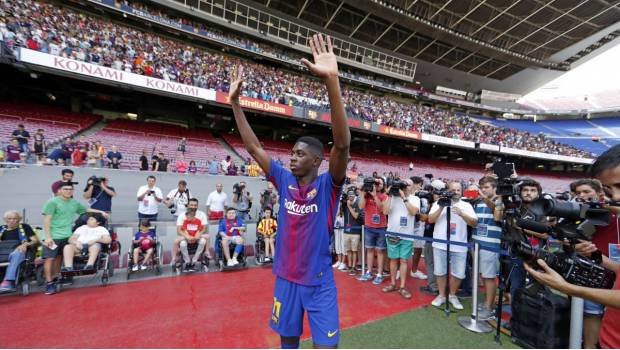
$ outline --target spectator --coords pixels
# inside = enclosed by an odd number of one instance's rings
[[[111,237],[108,230],[104,227],[100,226],[103,219],[100,215],[95,214],[89,216],[86,225],[79,226],[69,239],[63,250],[64,266],[62,269],[63,272],[73,272],[73,260],[76,255],[85,254],[89,257],[83,269],[88,271],[96,269],[94,265],[103,244],[107,244],[111,243]]]
[[[62,176],[61,180],[54,182],[51,186],[52,192],[55,196],[58,195],[58,190],[59,190],[63,183],[72,182],[73,182],[74,172],[73,170],[69,169],[63,169],[61,172],[61,176]]]
[[[345,261],[344,238],[344,221],[343,210],[342,206],[339,206],[338,211],[336,217],[334,221],[334,249],[337,257],[337,261],[331,267],[336,268],[341,271],[347,271],[347,266],[344,261]]]
[[[87,159],[86,163],[88,167],[96,167],[99,165],[98,162],[98,153],[96,149],[96,145],[94,144],[90,144],[89,149],[87,153]]]
[[[196,174],[198,170],[197,165],[196,167],[196,162],[193,160],[191,160],[189,164],[188,171],[188,173],[192,174]]]
[[[383,281],[382,271],[384,264],[385,249],[387,248],[385,235],[387,226],[387,218],[383,213],[383,207],[388,198],[385,192],[385,181],[380,177],[375,179],[372,192],[367,192],[361,197],[358,204],[359,208],[365,210],[365,240],[364,245],[367,250],[368,269],[361,277],[361,281],[368,281],[372,279],[372,270],[375,252],[377,256],[377,273],[375,278],[372,283],[379,286]]]
[[[231,166],[232,160],[230,155],[227,155],[226,158],[221,161],[221,168],[222,172],[224,175],[228,175],[229,173],[229,167]]]
[[[83,165],[84,155],[84,154],[81,149],[80,149],[77,147],[75,147],[73,152],[71,155],[71,163],[73,166],[80,167]]]
[[[218,160],[217,161],[217,156],[214,156],[212,161],[209,162],[208,169],[208,173],[211,175],[217,175],[219,174],[219,170],[220,164]]]
[[[163,152],[159,152],[158,155],[156,162],[154,163],[155,165],[154,171],[165,172],[169,171],[168,170],[169,160],[165,158],[165,156]]]
[[[220,182],[216,186],[216,190],[210,193],[207,199],[206,204],[207,215],[210,220],[220,220],[224,217],[224,212],[228,206],[228,198],[227,194],[223,190],[223,186]]]
[[[18,144],[21,150],[20,152],[30,153],[29,152],[28,143],[31,136],[30,136],[29,132],[25,130],[25,128],[23,124],[18,124],[18,128],[12,132],[12,136],[18,141]]]
[[[44,221],[43,226],[46,240],[43,247],[42,256],[45,260],[44,265],[44,272],[46,283],[45,294],[53,294],[57,292],[55,275],[56,277],[60,271],[60,266],[62,261],[58,256],[63,254],[64,248],[68,243],[68,239],[72,234],[72,225],[77,215],[83,214],[86,212],[98,212],[105,218],[107,218],[107,214],[94,209],[87,209],[80,203],[73,198],[73,192],[74,188],[72,182],[63,182],[59,187],[57,196],[47,201],[43,208]]]
[[[139,159],[141,166],[140,164],[140,169],[141,171],[145,171],[149,170],[147,154],[147,150],[143,150],[142,154]]]
[[[95,146],[96,144],[98,154],[99,166],[101,168],[103,168],[105,164],[104,164],[106,156],[106,151],[101,141],[100,140],[96,140],[98,141],[95,141]]]
[[[18,139],[15,138],[11,140],[11,144],[8,145],[6,149],[6,160],[7,162],[16,163],[20,163],[20,158],[21,148],[19,144]]]
[[[157,221],[158,215],[158,203],[163,202],[163,196],[162,191],[156,186],[156,178],[153,176],[147,176],[147,184],[140,187],[137,192],[138,208],[138,219],[144,219],[144,218],[152,220]]]
[[[45,137],[43,129],[38,129],[36,133],[33,136],[33,141],[34,153],[38,156],[42,155],[46,155],[47,149],[48,144]]]
[[[426,242],[421,239],[415,239],[413,242],[413,257],[412,259],[410,277],[425,280],[429,277],[421,271],[418,268]],[[429,208],[427,198],[420,198],[416,196],[419,199],[420,203],[418,215],[416,215],[413,232],[414,236],[422,238],[424,235],[425,223],[419,219],[422,214],[428,214],[428,210]],[[415,195],[421,190],[423,183],[423,179],[419,177],[415,176],[411,177],[412,185],[411,193]]]
[[[196,209],[192,208],[187,210],[185,213],[185,217],[178,231],[180,237],[175,240],[175,246],[179,241],[180,250],[185,264],[184,271],[195,271],[195,266],[204,250],[207,243],[207,240],[202,237],[207,227],[200,218],[197,218],[196,213]],[[188,244],[194,244],[198,241],[198,246],[192,259],[190,259],[188,249]]]
[[[193,210],[195,218],[199,219],[201,223],[205,228],[205,230],[200,238],[205,240],[205,253],[210,260],[211,258],[211,252],[209,251],[210,241],[209,235],[207,230],[208,228],[208,217],[203,211],[199,210],[198,211],[199,203],[198,199],[194,198],[190,198],[187,206],[187,210]],[[173,256],[176,257],[179,252],[179,247],[181,240],[181,235],[180,231],[185,221],[186,217],[185,213],[179,215],[176,221],[177,229],[178,239],[173,246]],[[173,258],[172,264],[176,263]]]
[[[67,166],[72,157],[72,155],[75,149],[75,145],[70,137],[67,137],[62,145],[62,151],[63,153],[62,158]]]
[[[391,233],[397,233],[410,235],[414,232],[415,218],[420,209],[420,199],[414,195],[413,188],[413,181],[409,179],[405,179],[406,189],[399,189],[398,196],[390,195],[387,200],[383,205],[383,214],[387,215],[388,219],[386,238],[388,253],[388,257],[390,260],[390,272],[391,284],[382,290],[387,293],[398,290],[401,296],[406,299],[411,299],[412,295],[406,288],[406,282],[408,271],[408,259],[412,256],[413,250],[413,239],[409,237],[392,235]],[[400,273],[400,287],[396,287],[396,281],[397,269]]]
[[[451,212],[450,227],[446,221],[446,208],[437,202],[433,204],[429,216],[429,223],[435,223],[433,239],[446,240],[446,232],[449,227],[450,231],[450,240],[453,242],[467,243],[467,226],[476,227],[478,218],[471,205],[461,199],[462,195],[462,188],[460,183],[451,181],[448,185],[448,190],[453,193],[450,207]],[[463,307],[455,293],[460,286],[461,282],[465,277],[465,269],[467,253],[467,247],[451,244],[450,247],[450,271],[451,275],[449,285],[450,289],[449,294],[447,299],[454,308],[461,311]],[[447,257],[447,248],[445,243],[433,242],[434,272],[438,285],[439,294],[432,302],[432,306],[439,307],[446,302],[446,284],[447,280],[446,276],[448,269],[446,261]]]
[[[48,155],[46,160],[47,164],[54,165],[63,165],[64,163],[64,153],[62,149],[60,148],[56,148],[58,149],[55,149]]]
[[[355,269],[357,265],[359,248],[362,226],[364,223],[364,211],[358,207],[358,202],[357,189],[350,189],[347,193],[346,207],[344,213],[344,224],[345,228],[344,235],[344,248],[347,253],[347,259],[349,271],[349,275],[356,275]]]
[[[247,172],[250,177],[257,177],[262,174],[262,169],[261,169],[256,161],[252,160],[250,164],[247,167]]]
[[[186,144],[187,142],[185,137],[179,141],[179,142],[177,146],[177,151],[181,152],[184,155],[186,151]]]
[[[189,201],[192,196],[187,186],[187,182],[184,180],[179,180],[177,188],[170,191],[164,200],[164,205],[171,209],[171,213],[175,216],[183,215],[187,209],[187,205]]]
[[[154,252],[156,235],[154,231],[151,228],[150,220],[146,219],[141,219],[139,230],[134,236],[133,243],[135,247],[133,250],[133,262],[132,271],[135,272],[139,270],[145,270],[150,263]],[[139,265],[139,260],[140,254],[144,254],[144,258],[141,265]]]
[[[269,182],[267,188],[262,194],[260,200],[261,208],[261,212],[264,212],[265,209],[268,208],[272,209],[272,213],[274,214],[274,217],[276,217],[276,211],[274,210],[279,198],[277,191],[274,191],[274,187],[273,183]]]
[[[237,257],[243,250],[245,241],[242,234],[245,233],[244,221],[236,216],[236,212],[234,208],[228,208],[226,212],[226,218],[220,220],[218,231],[218,233],[221,237],[222,241],[222,249],[227,262],[227,267],[235,266],[239,264]],[[230,249],[229,247],[231,243],[236,245],[232,258],[230,255]]]
[[[177,173],[179,173],[183,174],[187,172],[189,166],[186,160],[185,159],[183,154],[181,154],[175,164],[175,168]]]
[[[118,151],[118,147],[115,145],[113,145],[111,151],[107,153],[106,158],[107,164],[108,162],[108,167],[112,169],[118,169],[120,168],[121,160],[123,159],[122,154]]]
[[[261,219],[257,227],[257,231],[263,238],[265,245],[265,261],[272,261],[275,253],[275,238],[277,230],[277,221],[271,217],[272,212],[270,208],[266,208],[263,219]]]
[[[249,191],[246,190],[246,183],[242,180],[237,187],[234,187],[234,191],[232,199],[233,205],[237,211],[237,216],[239,216],[242,220],[246,221],[250,219],[249,213],[251,206],[253,198]]]
[[[4,213],[4,217],[5,225],[0,226],[0,241],[5,247],[8,242],[12,242],[10,249],[12,249],[11,253],[7,256],[9,264],[6,269],[3,281],[0,284],[0,293],[5,292],[16,292],[15,282],[19,266],[26,258],[26,252],[31,247],[36,247],[39,243],[37,236],[30,225],[21,222],[21,216],[19,212],[13,210]]]
[[[112,198],[116,196],[115,188],[109,185],[109,179],[106,177],[97,177],[93,176],[87,181],[87,185],[84,191],[83,197],[88,201],[90,208],[106,212],[110,217],[112,205]]]

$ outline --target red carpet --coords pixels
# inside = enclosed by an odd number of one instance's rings
[[[267,267],[234,272],[199,274],[111,285],[106,287],[68,288],[51,297],[38,292],[27,297],[11,296],[0,298],[0,347],[5,348],[266,348],[279,348],[279,336],[269,328],[268,321],[271,313],[274,278]],[[369,282],[362,283],[343,273],[335,271],[338,288],[341,328],[348,328],[428,304],[433,298],[418,291],[423,282],[411,279],[408,284],[413,294],[412,300],[406,301],[394,292],[387,296]],[[310,332],[306,319],[303,338],[309,338]]]

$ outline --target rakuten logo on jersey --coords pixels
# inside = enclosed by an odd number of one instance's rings
[[[316,213],[318,212],[318,208],[317,204],[305,205],[306,204],[301,205],[294,201],[288,201],[285,197],[285,209],[286,207],[288,213],[294,215],[300,216],[312,213]]]

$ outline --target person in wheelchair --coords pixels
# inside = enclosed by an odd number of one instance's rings
[[[12,210],[5,212],[4,217],[5,225],[0,226],[0,264],[9,262],[5,272],[3,280],[0,284],[0,293],[16,292],[16,281],[20,266],[26,259],[28,249],[32,250],[40,243],[34,231],[30,225],[21,223],[21,216],[19,212]]]
[[[141,219],[139,231],[135,234],[133,242],[135,247],[133,250],[133,262],[132,271],[146,270],[148,265],[152,262],[154,251],[156,244],[156,237],[155,233],[151,228],[151,224],[149,219]],[[139,263],[140,255],[144,254],[144,258],[141,265]]]
[[[196,210],[188,208],[185,214],[185,218],[179,230],[181,237],[177,238],[179,241],[180,250],[185,264],[184,269],[185,272],[195,272],[195,264],[199,261],[207,243],[207,239],[205,239],[203,235],[207,227],[203,223],[201,219],[196,216]],[[189,247],[198,245],[197,246],[192,259],[189,255]]]
[[[103,218],[99,213],[93,214],[89,214],[86,224],[79,227],[75,230],[73,235],[69,238],[68,243],[63,249],[64,265],[61,272],[73,272],[73,261],[75,256],[79,255],[88,256],[88,260],[83,270],[95,270],[94,265],[102,247],[101,244],[110,244],[112,240],[109,231],[101,225]]]
[[[277,229],[277,221],[272,218],[272,208],[266,207],[263,212],[264,217],[259,223],[257,227],[257,231],[263,240],[264,241],[265,253],[264,252],[265,261],[272,261],[275,251],[275,237]]]
[[[236,210],[233,208],[229,208],[226,212],[226,218],[221,219],[219,226],[218,233],[221,237],[222,248],[228,267],[239,265],[237,258],[244,248],[244,239],[242,235],[245,231],[244,221],[236,216]],[[231,243],[236,245],[232,258],[230,255],[230,245]]]

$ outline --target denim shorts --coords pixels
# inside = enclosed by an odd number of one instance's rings
[[[601,304],[585,299],[584,300],[584,314],[590,315],[601,316],[604,314],[604,306]]]
[[[464,279],[465,277],[466,264],[467,256],[467,252],[450,252],[450,265],[451,275],[459,279]],[[438,248],[433,248],[433,254],[434,272],[435,276],[443,276],[447,275],[447,250],[443,250]]]
[[[479,257],[479,272],[483,278],[488,279],[492,279],[496,278],[499,270],[499,254],[494,252],[481,249]]]
[[[383,249],[383,250],[387,248],[385,235],[386,233],[386,228],[372,228],[366,227],[364,233],[364,244],[366,248],[372,248]]]

